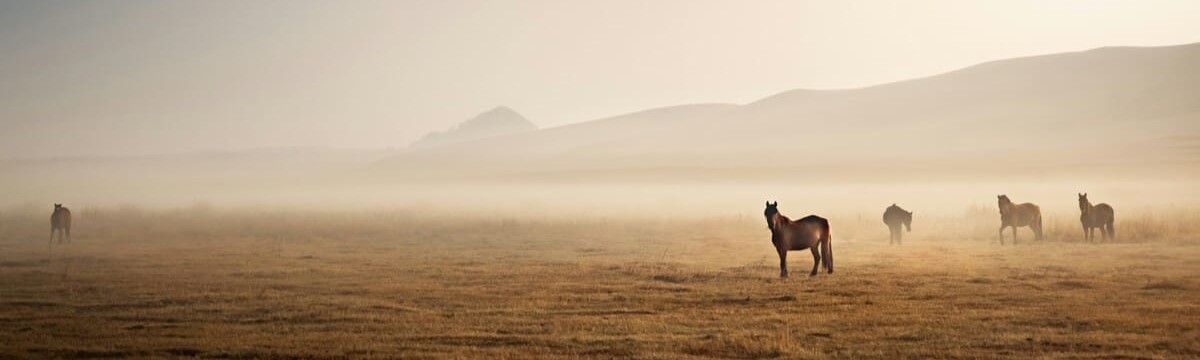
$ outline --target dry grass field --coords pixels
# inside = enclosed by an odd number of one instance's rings
[[[144,358],[148,357],[263,358],[1066,358],[1178,359],[1200,357],[1200,256],[1193,213],[1173,216],[1173,225],[1147,217],[1117,223],[1129,235],[1117,243],[1087,244],[1073,240],[1069,220],[1048,223],[1048,240],[1036,243],[1027,231],[1021,245],[1001,247],[995,240],[995,212],[979,210],[979,224],[969,218],[918,219],[903,246],[888,246],[886,229],[875,217],[833,217],[835,274],[806,277],[812,258],[804,251],[790,256],[793,278],[781,279],[762,218],[656,219],[540,219],[418,216],[401,211],[365,213],[217,211],[201,209],[158,211],[80,209],[76,214],[74,244],[47,249],[48,215],[12,211],[0,216],[0,358]]]

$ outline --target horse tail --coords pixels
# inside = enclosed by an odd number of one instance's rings
[[[829,224],[828,220],[823,220],[823,228],[821,244],[821,251],[824,265],[828,273],[833,273],[833,259],[831,241],[832,243],[831,227]]]

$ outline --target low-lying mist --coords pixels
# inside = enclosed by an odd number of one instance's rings
[[[229,236],[271,235],[292,238],[327,232],[383,232],[397,228],[429,228],[504,224],[506,232],[524,224],[587,224],[594,227],[665,223],[698,224],[739,229],[752,238],[767,235],[762,214],[764,199],[779,201],[781,212],[796,219],[814,213],[831,219],[838,241],[887,241],[887,230],[880,219],[883,209],[894,202],[914,213],[913,231],[905,236],[907,241],[996,242],[999,217],[993,188],[986,186],[958,184],[938,186],[901,185],[790,187],[781,185],[644,186],[460,186],[407,188],[369,198],[362,193],[339,192],[323,200],[310,192],[307,198],[281,198],[269,201],[223,198],[174,204],[166,202],[65,202],[74,211],[74,236],[84,241],[98,231],[112,236],[110,229],[136,230],[137,234],[176,239],[214,232]],[[1116,209],[1117,242],[1192,242],[1200,237],[1200,208],[1193,202],[1173,201],[1168,193],[1132,198],[1115,186],[1089,192],[1094,201],[1112,204]],[[1034,202],[1042,207],[1047,241],[1082,241],[1075,192],[1034,191],[1038,184],[1027,184],[1005,193],[1018,202]],[[31,240],[42,240],[48,227],[49,205],[26,203],[0,207],[0,226],[17,229]],[[1019,237],[1032,240],[1030,229],[1021,227]]]

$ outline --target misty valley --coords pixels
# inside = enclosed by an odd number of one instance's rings
[[[0,0],[0,202],[0,359],[445,359],[1200,359],[1200,69],[1200,5],[1195,2],[884,2],[506,1],[68,2]]]

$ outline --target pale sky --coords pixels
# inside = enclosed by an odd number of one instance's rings
[[[498,105],[510,106],[544,128],[667,105],[709,102],[745,103],[786,90],[859,87],[939,73],[990,60],[1109,46],[1153,46],[1200,42],[1200,1],[700,1],[102,1],[0,1],[0,158],[90,155],[135,155],[200,151],[305,146],[348,148],[402,147],[427,132],[441,130]]]

